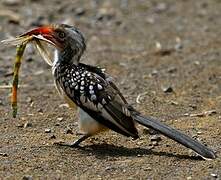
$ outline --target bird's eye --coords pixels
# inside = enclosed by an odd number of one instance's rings
[[[59,38],[63,38],[62,39],[66,37],[64,36],[66,36],[64,32],[61,31],[59,32],[58,33]]]

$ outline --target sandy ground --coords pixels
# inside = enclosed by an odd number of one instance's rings
[[[203,161],[194,153],[182,146],[162,136],[162,140],[157,143],[151,142],[151,137],[146,129],[139,127],[141,138],[135,141],[112,132],[91,138],[83,143],[81,149],[75,149],[67,147],[60,147],[53,144],[59,140],[70,142],[77,138],[78,129],[76,111],[67,107],[54,88],[50,67],[40,58],[33,47],[29,46],[24,57],[20,77],[20,84],[24,86],[19,89],[19,114],[16,119],[12,118],[10,104],[10,84],[12,79],[13,63],[15,55],[15,48],[0,46],[0,179],[115,179],[220,179],[221,175],[221,57],[221,3],[217,0],[209,0],[193,1],[189,0],[177,1],[173,0],[157,1],[133,0],[105,1],[85,1],[57,0],[51,1],[35,0],[0,0],[0,40],[23,33],[33,27],[51,23],[61,23],[74,24],[84,33],[87,40],[87,51],[83,58],[84,63],[95,64],[104,67],[116,78],[116,82],[130,103],[145,115],[156,117],[162,121],[198,139],[216,151],[218,158],[211,161]]]

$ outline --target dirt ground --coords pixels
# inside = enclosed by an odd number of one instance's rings
[[[84,34],[87,40],[87,50],[82,60],[86,63],[105,67],[110,74],[115,78],[117,84],[128,100],[133,106],[147,116],[152,116],[198,139],[216,151],[218,157],[214,160],[205,161],[186,148],[164,137],[158,143],[151,141],[151,137],[146,129],[139,127],[140,139],[135,141],[112,132],[93,137],[83,143],[80,149],[55,146],[54,142],[63,141],[70,142],[76,139],[78,130],[76,111],[67,107],[64,101],[60,98],[53,85],[53,79],[50,68],[40,57],[32,46],[28,47],[25,54],[20,76],[19,104],[18,117],[13,119],[10,104],[10,84],[12,79],[13,63],[15,55],[15,48],[0,46],[0,173],[0,179],[189,179],[221,179],[221,173],[221,52],[221,2],[217,0],[205,0],[197,1],[185,0],[181,1],[169,0],[160,1],[154,0],[147,1],[143,0],[116,0],[110,1],[88,0],[68,0],[64,1],[58,0],[45,1],[41,0],[0,0],[0,40],[20,34],[36,26],[52,23],[65,23],[77,26]]]

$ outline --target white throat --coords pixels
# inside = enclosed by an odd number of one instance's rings
[[[59,60],[58,51],[59,50],[55,49],[54,54],[54,59],[52,67],[52,73],[54,76],[55,67],[56,69],[56,64],[57,64]]]

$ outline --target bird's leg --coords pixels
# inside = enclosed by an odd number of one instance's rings
[[[72,143],[71,146],[71,147],[75,147],[79,146],[79,144],[91,136],[90,134],[86,134],[84,135],[77,140]]]
[[[83,134],[85,135],[81,135],[83,136],[81,137],[77,140],[72,143],[58,142],[53,143],[56,145],[64,146],[75,147],[79,147],[79,144],[91,136],[91,134]]]

